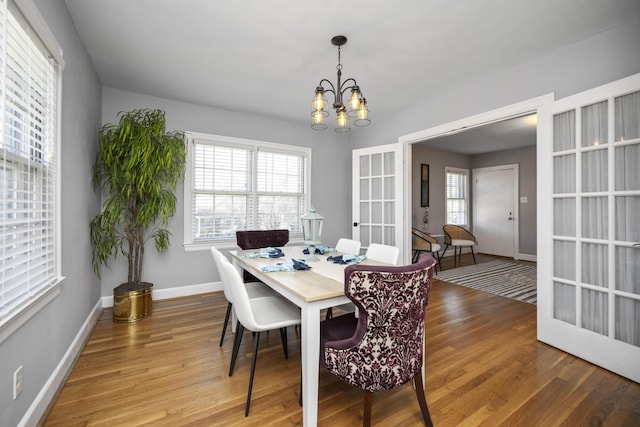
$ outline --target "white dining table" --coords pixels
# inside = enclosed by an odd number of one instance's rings
[[[261,271],[262,267],[272,266],[286,258],[304,259],[303,247],[299,246],[282,247],[284,258],[245,258],[242,254],[256,252],[256,250],[235,251],[230,252],[234,265],[246,270],[301,309],[301,351],[303,402],[303,426],[312,427],[317,425],[318,415],[319,356],[320,348],[320,310],[350,302],[344,293],[344,264],[336,264],[327,260],[327,256],[340,255],[334,252],[316,256],[320,261],[305,261],[312,268],[308,270],[265,272]],[[361,264],[378,265],[382,263],[364,259]]]

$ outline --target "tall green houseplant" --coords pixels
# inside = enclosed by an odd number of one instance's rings
[[[107,265],[109,260],[121,254],[128,258],[128,279],[122,285],[133,291],[142,285],[142,272],[145,244],[150,238],[154,241],[156,249],[160,252],[168,251],[170,233],[166,226],[170,217],[174,215],[176,207],[176,198],[174,192],[184,170],[186,157],[186,146],[183,133],[178,131],[166,132],[165,112],[155,109],[138,109],[119,113],[118,125],[107,124],[102,127],[99,134],[99,150],[94,164],[93,185],[104,197],[102,212],[94,218],[90,225],[94,272],[100,277],[101,265]]]

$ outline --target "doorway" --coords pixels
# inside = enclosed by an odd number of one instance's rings
[[[438,140],[455,134],[464,133],[469,130],[478,130],[489,127],[494,124],[529,115],[535,113],[539,107],[553,101],[554,95],[549,94],[480,114],[399,137],[399,142],[403,144],[406,160],[411,167],[405,168],[404,187],[405,191],[404,204],[405,212],[410,212],[414,219],[423,217],[420,207],[415,210],[412,195],[417,193],[414,187],[418,185],[414,178],[417,174],[416,163],[430,163],[424,159],[413,159],[412,154],[414,146],[421,145],[430,141]],[[444,225],[444,209],[434,208],[434,200],[444,197],[444,187],[438,192],[437,182],[438,178],[437,171],[431,169],[430,174],[431,187],[430,192],[431,207],[429,211],[429,223],[434,225],[432,229],[436,233],[440,222]],[[405,239],[405,253],[411,253],[410,239]],[[523,259],[535,261],[535,255],[525,255]],[[535,231],[532,238],[535,246]],[[447,150],[444,148],[436,148],[436,150]],[[441,220],[437,220],[440,214]],[[455,166],[450,164],[446,166]]]

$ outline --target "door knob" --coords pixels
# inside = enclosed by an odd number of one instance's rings
[[[353,225],[355,227],[356,227],[360,224],[358,222],[354,222]]]
[[[509,212],[508,216],[508,220],[513,220],[512,213],[513,212]]]

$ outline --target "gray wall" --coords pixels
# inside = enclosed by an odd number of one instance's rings
[[[74,25],[62,0],[36,0],[35,3],[63,50],[66,66],[63,74],[61,143],[62,191],[61,201],[62,209],[62,274],[66,277],[62,283],[61,294],[0,345],[0,426],[16,426],[36,398],[62,358],[90,312],[100,298],[100,285],[91,268],[91,253],[89,244],[88,225],[90,219],[98,212],[99,204],[91,185],[91,173],[95,149],[95,136],[100,124],[101,86],[86,52],[76,33]],[[15,401],[12,395],[13,373],[22,364],[24,368],[24,391]]]
[[[519,178],[519,197],[527,197],[527,203],[519,203],[519,246],[518,250],[520,254],[531,255],[537,255],[537,235],[536,231],[537,217],[536,211],[537,207],[537,199],[536,148],[535,145],[527,147],[472,156],[471,161],[472,169],[512,164],[518,164]]]
[[[453,167],[471,170],[471,156],[436,150],[415,144],[412,148],[412,191],[412,213],[411,218],[412,226],[422,230],[423,226],[422,218],[424,210],[420,207],[421,195],[420,197],[421,164],[429,164],[429,186],[430,192],[429,225],[426,231],[431,234],[443,234],[442,228],[445,223],[446,214],[445,209],[445,196],[446,182],[445,167]]]
[[[351,133],[352,148],[359,148],[398,142],[398,137],[533,98],[553,92],[558,99],[640,72],[640,57],[638,51],[640,36],[640,17],[595,36],[558,49],[528,62],[477,81],[466,82],[435,95],[432,99],[387,117],[375,117],[372,125]],[[371,108],[375,108],[375,103],[384,101],[369,100]],[[426,52],[416,51],[415,56]]]
[[[274,119],[143,95],[111,88],[103,88],[102,123],[116,123],[118,112],[145,107],[163,109],[166,114],[168,130],[182,130],[302,146],[312,147],[311,182],[311,203],[325,218],[323,229],[323,241],[330,245],[335,243],[340,236],[350,235],[351,187],[351,148],[345,135],[330,131],[314,132],[305,124],[294,124]],[[182,244],[184,240],[183,223],[183,182],[177,190],[178,204],[176,214],[170,221],[169,228],[172,234],[170,251],[158,255],[152,247],[145,252],[145,263],[143,267],[144,280],[153,282],[155,290],[219,281],[219,276],[213,265],[209,251],[185,252]],[[126,261],[123,257],[111,263],[109,269],[104,269],[102,277],[102,295],[111,295],[114,287],[126,280]]]

